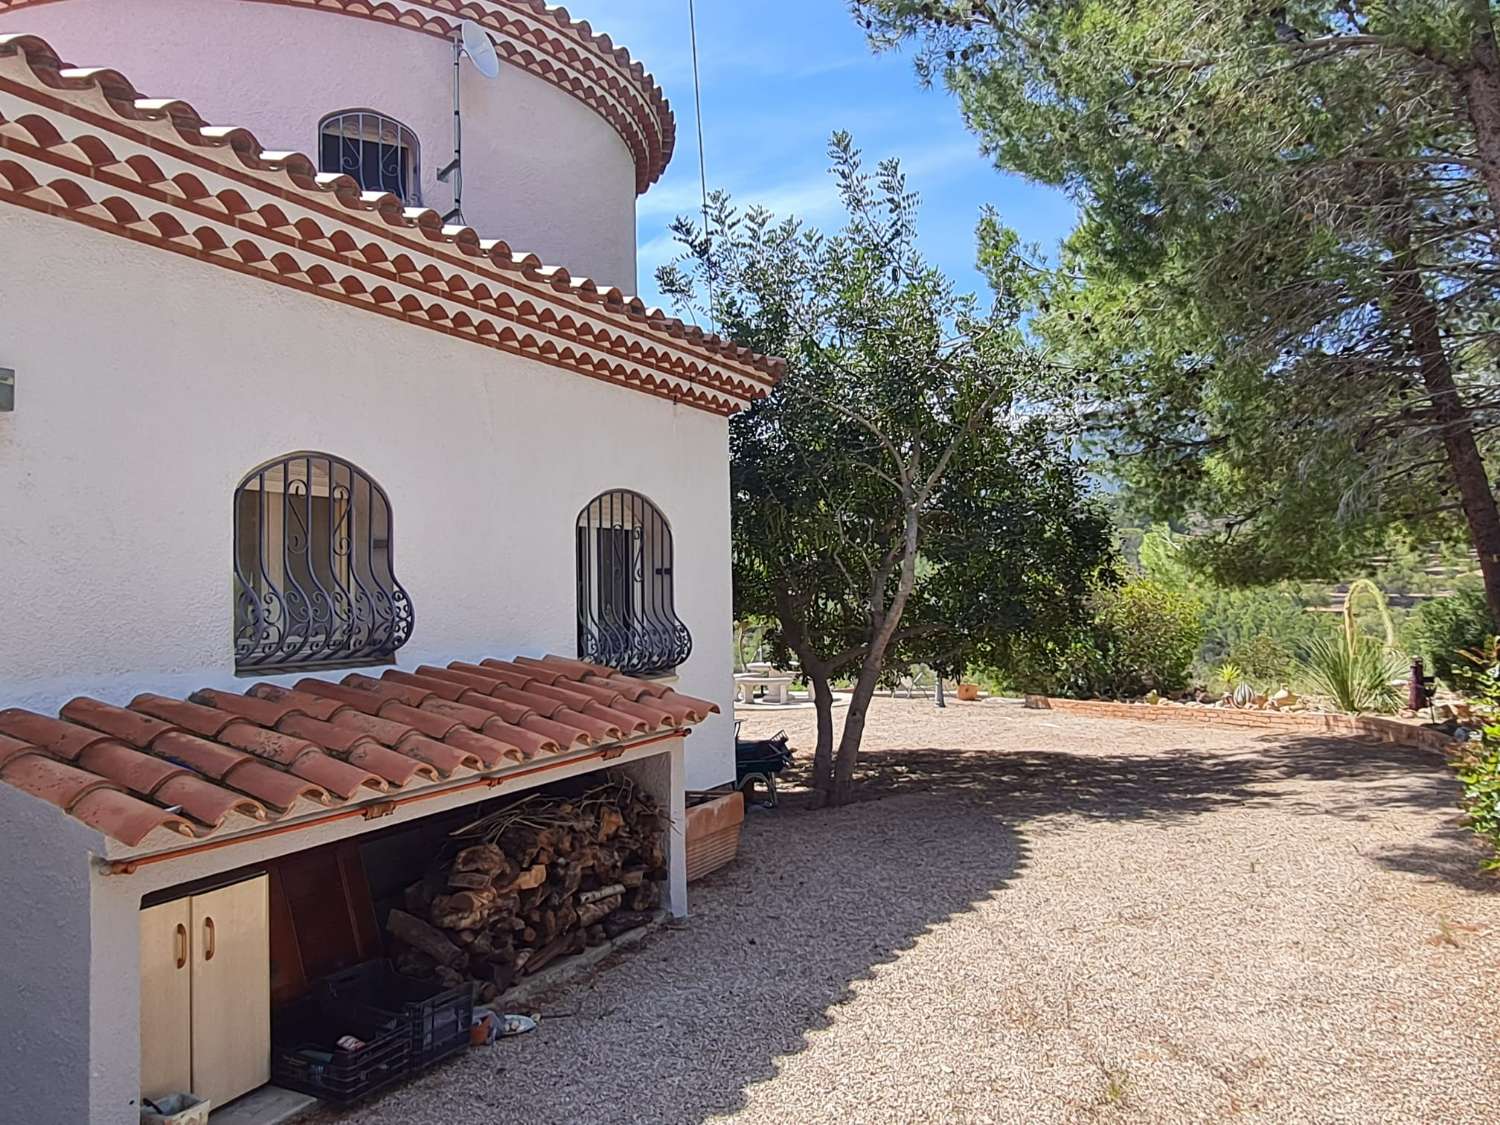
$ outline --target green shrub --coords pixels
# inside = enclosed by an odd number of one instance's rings
[[[1500,724],[1485,726],[1482,739],[1470,743],[1456,756],[1455,765],[1458,778],[1463,788],[1462,802],[1469,828],[1489,846],[1493,856],[1483,865],[1489,870],[1500,870]]]
[[[1464,584],[1454,594],[1421,604],[1409,617],[1405,631],[1406,647],[1424,659],[1428,670],[1451,688],[1457,687],[1455,672],[1463,673],[1466,665],[1457,654],[1463,651],[1482,649],[1489,636],[1496,631],[1482,588],[1477,585]]]
[[[1202,641],[1201,602],[1150,579],[1137,579],[1117,588],[1102,591],[1096,595],[1095,646],[1101,658],[1098,669],[1101,681],[1094,687],[1097,694],[1120,696],[1138,695],[1150,690],[1179,691],[1188,685],[1189,673]]]
[[[1074,697],[1131,697],[1151,691],[1174,692],[1185,688],[1201,639],[1201,604],[1194,598],[1149,579],[1136,579],[1123,586],[1097,589],[1091,600],[1093,621],[1069,636],[1044,638],[1018,638],[1009,645],[994,676],[1018,690]]]
[[[1466,743],[1453,757],[1455,771],[1463,789],[1461,804],[1466,812],[1466,825],[1488,845],[1492,856],[1483,865],[1486,869],[1500,871],[1500,639],[1492,636],[1484,644],[1455,658],[1465,672],[1460,677],[1474,693],[1474,702],[1484,722],[1479,739]]]
[[[1391,682],[1405,674],[1401,659],[1378,641],[1356,633],[1314,639],[1303,663],[1303,671],[1307,681],[1316,692],[1330,696],[1342,711],[1351,713],[1395,711],[1402,703],[1401,691]]]
[[[1198,661],[1205,670],[1227,660],[1241,668],[1244,678],[1269,687],[1289,680],[1314,639],[1330,635],[1334,627],[1327,614],[1310,613],[1307,606],[1327,602],[1314,591],[1287,583],[1233,590],[1207,586],[1203,594],[1204,639]]]

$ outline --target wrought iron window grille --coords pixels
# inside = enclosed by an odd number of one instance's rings
[[[673,548],[671,528],[658,509],[640,493],[614,489],[595,498],[579,514],[576,525],[579,658],[607,665],[629,674],[656,674],[670,671],[686,661],[693,647],[689,631],[675,613],[673,590]]]
[[[375,481],[352,463],[325,453],[299,452],[268,462],[246,476],[234,493],[234,653],[238,673],[267,674],[278,671],[365,665],[388,662],[411,635],[415,617],[410,597],[395,578],[392,556],[392,517],[388,497]]]
[[[322,172],[347,174],[355,178],[365,191],[382,191],[394,193],[408,206],[421,205],[419,147],[415,133],[398,120],[371,110],[347,110],[324,117],[319,127],[319,167]]]

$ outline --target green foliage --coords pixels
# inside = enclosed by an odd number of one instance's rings
[[[1122,698],[1142,695],[1149,691],[1176,692],[1188,686],[1189,673],[1201,639],[1200,605],[1191,597],[1148,578],[1140,578],[1118,587],[1098,588],[1090,602],[1094,616],[1087,626],[1070,634],[1039,638],[1025,637],[1007,650],[1001,676],[1022,690],[1069,696]]]
[[[1451,688],[1456,687],[1470,666],[1457,655],[1462,651],[1481,649],[1496,629],[1481,587],[1472,584],[1463,586],[1451,595],[1423,603],[1411,615],[1404,634],[1407,646],[1414,654],[1422,656],[1428,670]]]
[[[1021,634],[1046,636],[1081,619],[1090,586],[1111,561],[1107,521],[1091,500],[1082,465],[1069,456],[1069,439],[1032,411],[1042,364],[1020,331],[1021,308],[1001,301],[984,308],[923,259],[916,246],[918,200],[893,159],[868,172],[847,134],[835,134],[828,150],[845,215],[842,229],[827,234],[756,207],[740,213],[721,192],[713,195],[705,229],[684,218],[672,227],[686,253],[657,274],[660,285],[685,313],[710,321],[735,342],[787,360],[785,375],[767,397],[730,421],[735,616],[774,622],[762,641],[777,664],[795,655],[813,681],[854,675],[857,686],[840,741],[836,779],[828,775],[830,715],[822,702],[814,782],[837,801],[853,771],[867,698],[887,669],[923,663],[950,675]]]
[[[1391,682],[1406,674],[1401,660],[1378,642],[1362,635],[1341,633],[1335,637],[1321,637],[1313,640],[1303,661],[1303,673],[1315,691],[1331,698],[1341,710],[1349,713],[1392,712],[1402,704],[1401,692]]]
[[[1500,871],[1500,724],[1485,727],[1482,739],[1468,744],[1459,754],[1455,765],[1457,776],[1463,788],[1462,802],[1470,830],[1486,842],[1494,854],[1484,865],[1487,869]]]
[[[1055,269],[1034,263],[998,224],[985,228],[981,264],[1008,274],[1032,265],[1019,299],[1036,301],[1035,329],[1070,362],[1071,375],[1058,381],[1059,402],[1074,403],[1133,498],[1155,519],[1203,517],[1208,533],[1190,542],[1191,559],[1229,586],[1352,573],[1400,527],[1418,541],[1457,541],[1469,533],[1458,506],[1494,513],[1481,461],[1500,410],[1495,359],[1500,320],[1491,243],[1499,173],[1472,154],[1500,147],[1493,97],[1467,77],[1493,71],[1493,15],[1484,0],[1307,0],[1251,5],[1211,0],[1004,0],[860,0],[855,9],[878,47],[917,42],[922,76],[945,81],[999,167],[1066,188],[1080,205],[1080,222]]]
[[[1483,866],[1489,870],[1500,871],[1500,640],[1492,636],[1479,649],[1463,654],[1470,669],[1467,678],[1475,693],[1475,702],[1486,719],[1480,738],[1469,742],[1454,757],[1454,767],[1463,790],[1462,802],[1468,827],[1488,845],[1492,854]]]

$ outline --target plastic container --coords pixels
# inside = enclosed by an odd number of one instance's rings
[[[334,1009],[323,996],[314,994],[272,1015],[272,1080],[275,1084],[343,1105],[368,1096],[411,1073],[411,1030],[394,1016]],[[363,1045],[351,1050],[338,1045],[351,1035]]]
[[[333,1011],[347,1011],[371,1018],[395,1018],[408,1030],[410,1038],[410,1069],[419,1070],[468,1047],[474,1012],[473,988],[466,984],[451,989],[397,973],[389,960],[376,960],[357,965],[324,978],[318,985],[319,994]]]
[[[209,1099],[200,1098],[190,1093],[175,1093],[151,1100],[151,1105],[141,1108],[139,1117],[140,1125],[207,1125],[212,1104]]]

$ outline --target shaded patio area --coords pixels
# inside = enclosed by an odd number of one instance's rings
[[[614,968],[547,1000],[540,1032],[466,1057],[377,1102],[325,1121],[880,1121],[1493,1121],[1500,1113],[1500,1077],[1491,1063],[1500,1028],[1500,884],[1474,874],[1480,853],[1455,826],[1455,786],[1436,757],[1391,746],[1085,719],[987,702],[934,711],[929,701],[880,700],[867,732],[866,801],[838,811],[804,812],[793,795],[780,810],[751,812],[739,862],[693,886],[693,917],[683,929],[663,932]],[[811,715],[758,716],[750,735],[787,728],[796,747],[810,747]]]

